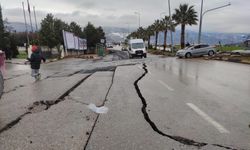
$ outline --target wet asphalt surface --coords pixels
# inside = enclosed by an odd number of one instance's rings
[[[158,56],[150,55],[145,59],[129,59],[126,52],[112,50],[110,54],[99,60],[67,59],[42,65],[42,81],[35,82],[30,76],[30,70],[28,65],[18,64],[7,64],[7,71],[5,75],[5,85],[4,94],[0,101],[0,149],[7,150],[23,149],[28,150],[36,149],[40,150],[47,149],[66,149],[78,150],[86,149],[90,150],[145,149],[149,150],[154,149],[193,149],[216,150],[230,149],[245,150],[250,149],[250,81],[249,77],[250,71],[250,66],[241,64],[197,59],[162,58]],[[105,106],[110,109],[107,114],[96,114],[87,107],[91,103],[100,106]]]

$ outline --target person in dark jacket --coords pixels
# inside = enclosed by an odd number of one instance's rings
[[[37,46],[33,45],[35,46],[32,46],[32,54],[30,58],[28,58],[28,61],[30,61],[32,71],[31,76],[35,78],[36,80],[40,80],[41,76],[40,72],[39,74],[40,65],[43,59],[43,62],[47,61],[46,60],[41,54]]]

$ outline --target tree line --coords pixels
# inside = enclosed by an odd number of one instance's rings
[[[175,28],[179,25],[181,26],[181,38],[180,42],[181,48],[185,48],[185,34],[186,26],[188,25],[192,26],[193,25],[197,25],[198,18],[197,13],[194,8],[194,6],[190,6],[187,4],[180,4],[178,9],[177,7],[172,17],[168,16],[166,16],[162,19],[158,19],[151,25],[145,28],[141,27],[140,27],[134,32],[133,32],[127,37],[128,39],[133,38],[140,38],[146,41],[148,41],[148,47],[152,47],[151,43],[150,42],[151,36],[155,36],[155,41],[154,45],[155,49],[157,49],[158,41],[158,36],[160,32],[164,32],[164,50],[166,50],[167,44],[167,35],[169,31],[175,32]]]
[[[16,58],[19,53],[18,54],[17,44],[17,40],[14,33],[10,32],[7,28],[6,23],[7,25],[7,21],[5,22],[4,22],[2,14],[2,9],[0,4],[0,50],[3,50],[5,52],[6,58],[7,59],[11,59],[12,57]]]
[[[101,39],[105,39],[105,33],[102,27],[100,26],[96,28],[92,23],[88,22],[88,24],[83,28],[78,24],[76,22],[72,22],[68,24],[60,19],[56,18],[51,14],[47,14],[47,16],[42,20],[41,24],[41,28],[38,35],[40,36],[36,39],[38,39],[41,45],[47,46],[51,49],[55,47],[57,47],[59,51],[61,44],[62,46],[64,42],[63,38],[63,34],[62,32],[63,30],[74,33],[74,35],[79,37],[82,38],[87,39],[87,44],[88,48],[94,48],[96,44],[101,42]]]
[[[106,42],[105,33],[101,26],[95,27],[92,23],[88,22],[88,23],[83,29],[78,23],[74,22],[69,23],[69,24],[62,20],[53,16],[53,14],[47,14],[45,18],[41,22],[41,27],[39,31],[33,33],[29,32],[28,34],[29,40],[29,45],[34,45],[47,46],[50,50],[55,47],[60,53],[60,45],[64,45],[63,34],[62,32],[63,30],[74,33],[75,36],[82,38],[87,39],[87,48],[94,50],[96,44],[101,42],[101,39],[104,39]],[[18,52],[17,46],[24,46],[25,42],[27,47],[28,41],[26,32],[17,33],[9,27],[7,26],[7,22],[4,22],[2,14],[2,10],[0,5],[0,50],[5,51],[7,58],[12,57],[16,58],[19,53]]]

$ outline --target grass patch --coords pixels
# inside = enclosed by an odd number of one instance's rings
[[[159,50],[149,49],[146,51],[149,51],[147,52],[155,55],[159,55],[170,56],[175,56],[175,53],[172,53],[168,51]]]
[[[235,50],[243,50],[244,48],[245,47],[237,46],[220,46],[222,47],[219,46],[215,48],[219,51],[225,52],[223,51],[230,51],[228,52]]]
[[[26,59],[28,56],[26,52],[24,51],[19,52],[19,55],[17,57],[17,59]]]

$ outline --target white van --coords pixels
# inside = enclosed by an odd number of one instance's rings
[[[132,58],[138,56],[142,58],[145,57],[145,58],[147,57],[147,53],[144,42],[142,39],[130,39],[128,45],[129,43],[128,53],[129,51],[129,57]]]

